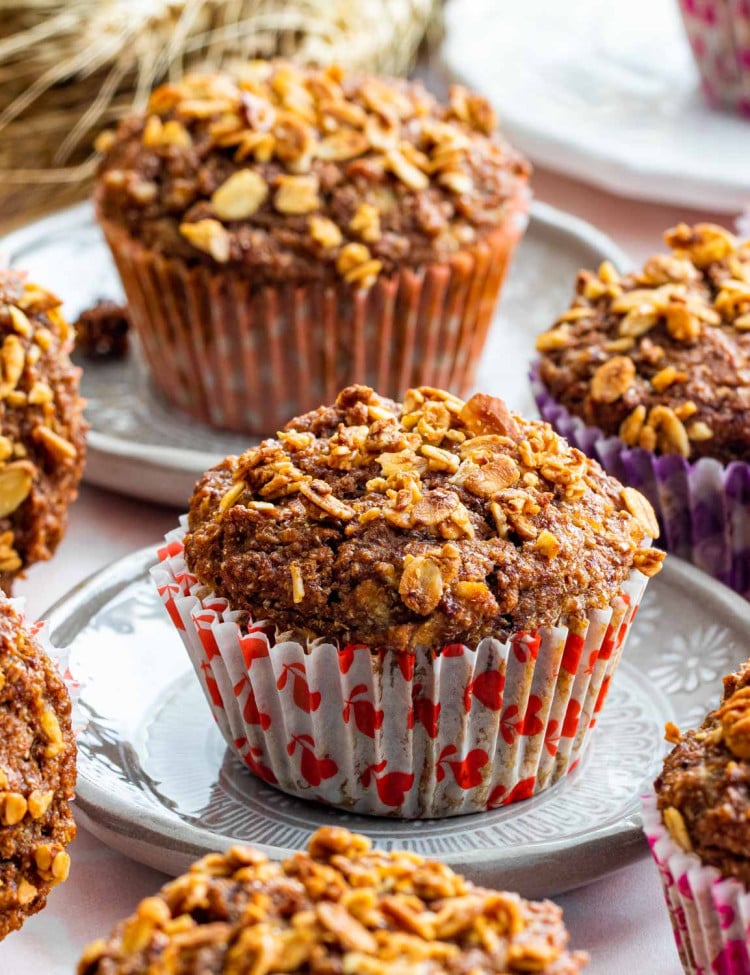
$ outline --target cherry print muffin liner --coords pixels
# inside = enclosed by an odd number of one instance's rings
[[[227,743],[254,774],[285,792],[360,813],[408,818],[442,817],[479,812],[529,797],[553,784],[576,765],[603,703],[648,579],[634,570],[609,608],[591,611],[579,633],[559,624],[531,633],[520,632],[506,642],[487,637],[474,649],[457,643],[414,655],[372,651],[365,645],[338,646],[318,640],[306,647],[275,633],[271,623],[254,621],[202,587],[185,566],[182,541],[186,522],[168,535],[151,575],[168,613],[184,643],[214,717]]]
[[[333,400],[340,389],[353,382],[366,384],[395,399],[407,388],[426,385],[448,388],[458,394],[470,389],[508,264],[527,223],[527,193],[510,203],[505,223],[447,261],[380,276],[370,288],[357,290],[342,282],[254,284],[250,274],[230,268],[189,267],[177,259],[167,259],[140,244],[108,220],[101,224],[119,271],[130,311],[153,382],[171,404],[213,427],[251,433],[272,434],[290,418]]]
[[[658,868],[673,928],[677,948],[685,973],[691,975],[750,975],[750,897],[743,883],[733,878],[724,879],[716,868],[704,865],[696,854],[686,852],[672,839],[661,818],[654,795],[643,798],[643,827]]]
[[[678,0],[684,25],[701,78],[702,88],[710,104],[726,106],[750,118],[750,0]]]
[[[691,462],[678,455],[658,456],[646,449],[629,447],[616,436],[607,437],[599,428],[587,425],[554,400],[539,378],[538,367],[534,366],[530,372],[533,391],[541,417],[573,445],[598,461],[607,473],[642,492],[654,507],[660,526],[659,546],[690,562],[744,596],[750,599],[750,464],[738,461],[725,465],[713,459],[704,458]]]

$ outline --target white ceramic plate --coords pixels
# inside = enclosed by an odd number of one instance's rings
[[[251,776],[227,748],[212,720],[181,644],[148,577],[147,568],[154,560],[155,545],[120,560],[71,592],[48,613],[53,644],[72,647],[71,668],[83,685],[81,706],[87,725],[79,737],[77,816],[95,835],[130,857],[170,873],[180,872],[196,857],[239,841],[251,843],[278,859],[304,846],[312,831],[323,824],[340,824],[369,834],[379,847],[404,847],[444,860],[478,882],[510,887],[530,896],[550,895],[579,885],[626,864],[644,852],[638,800],[656,773],[664,750],[663,727],[668,719],[683,727],[694,725],[718,700],[721,677],[746,658],[750,632],[746,602],[699,571],[673,558],[650,585],[592,741],[576,771],[544,793],[522,803],[480,814],[444,820],[407,821],[356,816],[288,797]]]
[[[541,165],[636,199],[737,212],[750,203],[750,121],[708,108],[700,93],[698,75],[680,20],[677,0],[629,0],[625,4],[598,0],[523,0],[452,0],[446,7],[447,31],[442,57],[448,71],[489,96],[499,113],[503,130],[514,144]]]
[[[240,452],[249,444],[248,438],[220,433],[199,424],[164,403],[154,391],[136,354],[122,361],[84,363],[83,392],[88,401],[87,416],[91,425],[85,478],[88,482],[145,499],[184,507],[198,476],[226,455]],[[605,257],[624,267],[628,262],[619,249],[606,237],[587,224],[542,204],[534,204],[529,228],[514,261],[479,370],[478,387],[504,396],[514,407],[536,413],[526,377],[526,366],[532,355],[535,334],[545,329],[569,302],[577,268],[597,265]],[[82,204],[39,221],[9,235],[0,245],[13,266],[28,270],[31,276],[60,295],[71,320],[102,296],[120,300],[122,293],[115,269],[88,204]]]

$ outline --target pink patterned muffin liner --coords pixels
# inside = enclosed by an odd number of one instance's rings
[[[679,0],[684,26],[701,76],[702,88],[710,104],[728,107],[750,118],[750,0]]]
[[[272,434],[290,418],[334,400],[340,389],[356,381],[398,400],[407,388],[426,385],[448,388],[459,395],[470,390],[508,264],[528,222],[529,193],[525,189],[509,204],[504,223],[444,261],[381,275],[370,288],[357,290],[341,281],[257,283],[246,269],[193,267],[148,249],[111,221],[100,221],[123,283],[131,316],[152,380],[169,403],[214,427],[250,433]]]
[[[457,643],[414,655],[375,651],[358,643],[342,647],[320,640],[305,647],[274,631],[273,625],[231,610],[226,600],[209,593],[186,568],[183,554],[184,523],[169,535],[151,574],[167,611],[185,645],[215,719],[227,743],[254,775],[288,793],[361,813],[409,818],[441,817],[480,812],[532,796],[557,781],[576,765],[602,706],[648,579],[633,571],[608,609],[592,610],[579,634],[560,624],[514,635],[509,641],[485,638],[474,649]]]
[[[704,458],[691,462],[678,455],[657,455],[641,448],[629,447],[616,436],[606,436],[599,428],[590,426],[556,402],[539,378],[538,367],[533,366],[530,377],[536,402],[542,418],[573,445],[598,461],[610,475],[642,492],[654,507],[660,526],[659,546],[690,562],[744,596],[750,599],[750,464],[740,461],[724,465],[713,459]]]
[[[750,975],[750,897],[743,883],[733,878],[723,879],[717,869],[703,864],[697,854],[685,852],[672,838],[663,823],[654,794],[643,798],[643,827],[658,868],[681,962],[687,975]]]

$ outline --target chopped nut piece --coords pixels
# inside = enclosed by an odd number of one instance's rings
[[[303,601],[305,594],[305,588],[302,573],[298,563],[292,562],[289,566],[292,584],[293,603],[297,604]]]
[[[399,594],[405,605],[420,615],[426,615],[430,613],[436,608],[442,597],[443,591],[443,582],[439,566],[430,558],[406,555],[404,561],[404,567],[399,587]]]
[[[662,369],[652,377],[651,382],[654,387],[659,393],[676,383],[686,382],[687,376],[685,372],[679,371],[673,366],[667,366]]]
[[[34,429],[32,436],[44,445],[52,454],[57,456],[61,461],[72,460],[77,457],[77,451],[75,445],[61,436],[45,425],[40,425]]]
[[[330,219],[318,216],[312,216],[310,219],[309,227],[311,238],[325,248],[331,248],[339,246],[342,242],[343,238],[339,227]]]
[[[682,734],[677,726],[672,722],[667,722],[665,725],[665,733],[664,737],[666,741],[672,744],[678,744],[682,739]]]
[[[593,375],[591,385],[591,395],[594,400],[605,403],[611,403],[622,397],[628,390],[634,381],[636,372],[633,360],[626,356],[615,356],[601,365]]]
[[[2,823],[7,826],[12,826],[21,822],[25,816],[27,811],[27,800],[22,794],[14,792],[5,792],[0,795],[0,803],[2,811]]]
[[[219,221],[208,218],[192,223],[182,223],[179,228],[180,232],[192,246],[209,254],[219,263],[225,263],[229,261],[230,255],[231,238],[226,229]]]
[[[380,216],[378,208],[368,203],[361,203],[351,220],[349,224],[349,229],[368,243],[373,243],[381,239]]]
[[[468,400],[460,411],[460,419],[470,431],[476,435],[491,434],[499,434],[516,441],[522,437],[519,427],[502,399],[484,394],[477,393]]]
[[[539,335],[536,341],[536,347],[537,351],[544,353],[550,352],[567,347],[571,341],[570,331],[564,324],[540,335]]]
[[[687,434],[690,441],[701,442],[712,439],[714,434],[711,428],[704,421],[696,421],[687,428]]]
[[[276,184],[277,188],[274,200],[274,206],[279,212],[287,214],[305,214],[319,209],[321,203],[319,195],[319,187],[318,178],[313,175],[286,175],[277,177]]]
[[[669,334],[677,341],[687,343],[695,342],[700,334],[700,320],[688,310],[687,305],[672,303],[666,308],[666,323]]]
[[[211,200],[214,211],[221,220],[232,221],[245,219],[255,213],[262,205],[269,194],[267,182],[254,170],[244,169],[234,173],[213,193]]]
[[[519,480],[520,472],[518,466],[512,458],[504,454],[501,454],[481,466],[471,465],[471,468],[463,479],[463,484],[468,491],[480,497],[492,497],[505,488],[512,486]]]
[[[641,526],[646,536],[650,539],[656,539],[659,535],[659,525],[653,507],[645,496],[639,491],[630,487],[623,487],[621,496],[626,508],[635,518]]]
[[[18,509],[28,496],[31,490],[35,471],[34,465],[27,461],[17,461],[0,468],[0,518],[4,518]]]
[[[619,436],[628,445],[637,445],[639,442],[639,437],[644,425],[646,418],[646,407],[641,404],[635,408],[629,416],[624,420],[619,429]]]
[[[688,834],[684,819],[679,810],[671,806],[663,810],[662,814],[664,823],[673,840],[686,852],[692,852],[692,843]]]
[[[555,558],[559,553],[561,549],[561,544],[558,538],[552,533],[545,529],[540,532],[535,541],[534,547],[544,556],[549,559]]]
[[[750,687],[741,687],[728,698],[717,711],[716,715],[720,722],[724,740],[729,750],[739,759],[750,759]]]

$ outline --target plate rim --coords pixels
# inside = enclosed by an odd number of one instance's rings
[[[111,472],[107,465],[121,460],[139,463],[171,475],[178,474],[199,476],[206,469],[219,461],[224,454],[169,445],[143,444],[97,430],[91,427],[87,435],[88,459],[84,481],[111,489]],[[544,230],[573,238],[599,254],[602,260],[610,260],[622,271],[628,270],[632,265],[632,261],[623,249],[603,231],[579,217],[540,201],[532,200],[529,218]],[[54,231],[69,221],[94,220],[91,200],[85,200],[44,216],[12,231],[0,239],[0,251],[13,264],[15,255],[41,236]],[[173,407],[167,407],[172,412],[176,412]]]
[[[606,139],[594,144],[590,138],[575,143],[562,137],[558,131],[545,133],[525,119],[523,112],[514,112],[512,106],[497,102],[489,91],[487,96],[497,104],[504,132],[512,143],[542,167],[607,191],[617,196],[657,204],[710,209],[726,214],[736,214],[746,206],[750,197],[750,182],[718,175],[710,178],[694,173],[686,175],[660,165],[658,157],[634,163],[607,149],[610,144]],[[449,29],[435,57],[436,64],[448,77],[474,88],[486,91],[487,85],[477,84],[477,79],[463,67],[464,59],[455,53],[455,30]],[[460,20],[457,7],[448,9],[449,27]],[[700,121],[698,108],[688,117],[691,125]],[[714,118],[723,113],[701,105]],[[696,71],[695,90],[699,91],[698,75]],[[729,119],[737,121],[736,117],[729,114]]]
[[[93,777],[86,774],[85,765],[80,764],[76,803],[86,825],[101,839],[130,856],[154,866],[156,860],[146,852],[133,852],[133,843],[148,847],[147,834],[158,840],[162,853],[160,862],[181,865],[210,849],[220,849],[232,844],[231,838],[185,822],[180,816],[154,804],[146,810],[130,806],[124,798],[116,797]],[[92,574],[55,602],[44,615],[54,644],[58,632],[74,622],[76,615],[90,604],[87,620],[104,605],[114,593],[143,576],[156,561],[156,552],[160,541],[118,559]],[[626,865],[641,856],[646,848],[637,795],[618,821],[592,830],[580,841],[551,840],[534,843],[536,863],[540,857],[566,856],[580,861],[606,850],[608,857],[612,856],[612,841],[616,838],[617,852],[610,869],[598,870],[597,877]],[[677,586],[698,591],[713,603],[718,617],[750,635],[750,614],[748,605],[742,597],[694,566],[674,556],[669,556],[663,568],[664,576]],[[463,851],[442,853],[438,858],[454,867],[482,870],[487,868],[487,850]],[[530,869],[524,846],[503,851],[502,872],[521,875]],[[259,842],[252,843],[272,858],[287,856],[292,850]],[[557,890],[571,889],[594,878],[588,874]],[[456,817],[457,829],[464,817]],[[383,817],[373,817],[373,821],[383,822]],[[138,834],[134,837],[133,828],[137,825]]]

